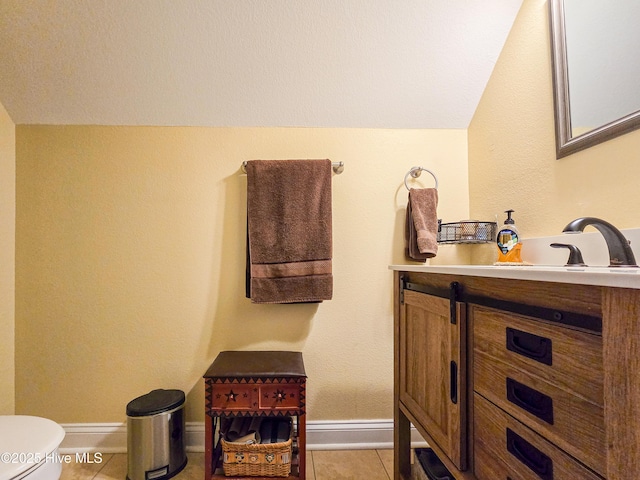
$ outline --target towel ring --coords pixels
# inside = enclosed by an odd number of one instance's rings
[[[431,171],[427,169],[422,167],[417,166],[411,168],[409,172],[405,175],[404,182],[406,189],[410,190],[408,183],[408,177],[417,178],[420,176],[422,171],[429,173],[433,178],[435,182],[435,189],[438,190],[438,180],[435,174]]]

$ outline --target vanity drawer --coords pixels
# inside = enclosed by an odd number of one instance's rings
[[[580,464],[580,463],[478,394],[474,394],[474,474],[478,480],[557,480],[570,479],[593,480],[602,480],[599,476]]]
[[[606,467],[606,458],[604,412],[603,407],[560,388],[539,377],[505,363],[493,359],[482,353],[476,352],[474,358],[474,389],[490,401],[599,473],[604,474]]]
[[[602,336],[575,330],[528,317],[476,305],[469,305],[473,321],[473,332],[474,352],[505,363],[519,370],[544,379],[561,389],[574,394],[597,405],[603,405],[603,379]]]

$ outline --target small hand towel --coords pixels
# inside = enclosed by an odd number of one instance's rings
[[[333,282],[332,275],[331,160],[255,160],[247,162],[247,231],[248,237],[247,296],[255,303],[288,303],[319,302],[332,299]]]
[[[426,254],[422,254],[418,249],[417,242],[417,237],[411,209],[411,203],[408,201],[406,210],[405,227],[405,255],[408,260],[425,262],[428,257]]]
[[[411,216],[415,227],[417,248],[420,253],[425,255],[429,258],[435,257],[438,251],[437,236],[437,227],[438,229],[437,214],[438,194],[436,188],[415,189],[411,188],[409,192],[409,201],[411,208]]]

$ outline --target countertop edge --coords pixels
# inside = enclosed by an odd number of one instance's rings
[[[546,269],[550,267],[524,266],[461,265],[411,265],[391,264],[388,268],[394,271],[401,271],[470,276],[493,278],[511,279],[584,285],[589,285],[619,288],[640,289],[640,269],[632,271],[624,270],[617,271],[610,268],[602,268],[600,272],[592,269],[567,268],[559,266]]]

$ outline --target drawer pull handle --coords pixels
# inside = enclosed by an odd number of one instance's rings
[[[507,399],[512,403],[544,421],[552,425],[554,424],[553,411],[553,399],[547,395],[512,379],[508,377],[506,379]]]
[[[457,365],[455,361],[450,361],[450,398],[452,403],[457,404]]]
[[[506,428],[507,440],[507,450],[543,480],[553,480],[553,460],[510,429]]]
[[[507,327],[506,330],[506,347],[508,350],[547,365],[552,365],[552,343],[551,339],[543,337]]]

